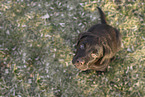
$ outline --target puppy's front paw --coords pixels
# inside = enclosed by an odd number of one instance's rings
[[[105,71],[96,71],[96,74],[99,75],[104,75],[107,71],[107,69],[103,70]]]
[[[88,70],[84,71],[81,72],[88,74],[92,71],[91,70]]]

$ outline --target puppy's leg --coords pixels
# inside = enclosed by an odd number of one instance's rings
[[[114,61],[116,58],[114,55],[110,60],[110,62]]]
[[[96,74],[99,75],[105,74],[107,70],[105,71],[96,71]]]
[[[84,71],[81,72],[88,74],[92,71],[91,70],[88,70]]]
[[[103,72],[107,71],[107,66],[109,65],[110,59],[105,59],[102,64],[98,64],[100,65],[96,64],[95,66],[95,64],[91,67],[95,69],[93,70],[99,71],[103,71]]]
[[[98,70],[96,70],[97,75],[101,75],[107,72],[107,68],[109,64],[110,60],[111,59],[108,59],[104,60],[105,61],[101,64],[101,68]]]

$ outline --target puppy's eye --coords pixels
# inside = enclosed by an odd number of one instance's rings
[[[91,53],[98,54],[98,50],[95,50]]]
[[[85,45],[83,44],[81,44],[80,47],[80,49],[85,49]]]

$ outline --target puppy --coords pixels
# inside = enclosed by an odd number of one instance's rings
[[[76,67],[77,68],[83,71],[89,70],[90,69],[98,71],[105,71],[110,62],[114,57],[115,54],[120,50],[121,44],[121,35],[119,31],[115,28],[114,28],[107,24],[107,22],[104,14],[102,10],[98,7],[98,12],[99,10],[101,20],[101,24],[97,24],[93,26],[87,31],[83,33],[79,34],[78,39],[77,45],[77,49],[74,57],[73,58],[72,62]]]

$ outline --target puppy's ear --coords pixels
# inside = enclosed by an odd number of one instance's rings
[[[80,33],[78,36],[78,40],[80,40],[83,34],[84,33]]]
[[[91,33],[87,32],[83,32],[85,33],[80,33],[78,36],[78,40],[77,38],[78,42],[77,40],[77,46],[78,44],[83,37],[86,37]]]
[[[85,33],[81,33],[78,35],[78,39],[77,46],[80,41],[82,39],[86,37],[94,37],[95,35],[93,33],[89,32],[83,32]]]
[[[79,43],[83,33],[80,33],[78,36],[76,47]]]
[[[91,36],[95,36],[93,33],[89,32],[82,32],[84,33],[80,33],[78,36],[78,40],[79,40],[86,37]]]

